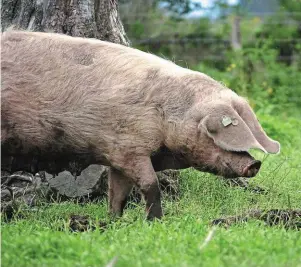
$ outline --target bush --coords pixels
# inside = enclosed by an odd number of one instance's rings
[[[301,115],[301,78],[300,71],[296,65],[288,66],[277,61],[277,51],[273,49],[269,48],[269,43],[267,42],[259,47],[244,49],[238,52],[230,52],[227,56],[229,64],[223,71],[218,71],[203,64],[199,64],[195,69],[205,73],[222,82],[227,86],[239,94],[249,98],[251,106],[258,112],[273,115],[281,115],[283,117],[291,116],[298,117]]]

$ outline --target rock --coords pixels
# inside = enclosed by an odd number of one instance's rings
[[[4,203],[2,202],[7,202],[12,200],[13,196],[12,190],[10,190],[6,188],[5,188],[1,190],[1,202]]]
[[[83,202],[106,197],[108,186],[108,167],[92,164],[83,170],[77,175],[65,170],[56,175],[45,172],[39,172],[34,175],[28,172],[18,171],[11,174],[7,172],[2,172],[1,181],[1,200],[2,202],[1,211],[12,217],[12,210],[24,203],[30,207],[34,206],[38,203],[50,201],[56,201],[73,200]],[[167,170],[157,173],[160,184],[161,190],[174,198],[178,196],[179,192],[179,171],[171,170]],[[130,202],[138,203],[142,200],[138,189],[134,188],[129,198]]]
[[[28,205],[32,206],[37,196],[37,194],[41,192],[41,187],[42,183],[41,179],[39,175],[34,176],[30,173],[23,172],[19,171],[9,176],[1,176],[1,199],[4,204],[10,201],[20,200],[20,201],[24,202]]]
[[[83,170],[79,176],[73,176],[70,172],[66,171],[61,172],[56,176],[54,177],[46,172],[46,178],[52,191],[56,192],[59,196],[70,198],[81,198],[86,197],[90,199],[96,197],[100,197],[106,194],[108,169],[107,167],[100,165],[91,165]]]
[[[47,182],[42,180],[39,174],[34,176],[30,173],[19,171],[11,175],[7,175],[1,176],[1,211],[4,215],[6,219],[10,220],[14,216],[14,211],[18,210],[21,205],[25,205],[30,207],[35,206],[37,202],[42,200],[49,190]]]

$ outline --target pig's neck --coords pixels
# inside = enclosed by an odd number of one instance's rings
[[[153,105],[162,115],[164,130],[164,143],[171,149],[177,150],[178,136],[183,129],[185,123],[184,119],[188,111],[200,103],[204,103],[213,99],[221,93],[225,88],[218,82],[203,74],[191,71],[192,72],[185,75],[163,77],[161,76],[151,82],[145,95],[145,106]]]
[[[187,111],[191,109],[193,106],[202,102],[206,102],[211,100],[218,96],[225,87],[205,74],[187,70],[185,72],[178,75],[167,75],[161,74],[148,81],[148,88],[144,98],[146,106],[153,105],[163,113],[165,121],[181,120],[183,119]]]

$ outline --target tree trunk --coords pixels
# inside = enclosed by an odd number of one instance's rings
[[[62,33],[73,36],[95,38],[125,45],[129,45],[129,41],[126,35],[118,13],[118,5],[117,0],[2,0],[1,20],[2,26],[2,31],[13,25],[15,29],[21,29],[33,31],[40,31]]]

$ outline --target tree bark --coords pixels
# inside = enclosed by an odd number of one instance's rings
[[[2,0],[1,17],[2,31],[12,26],[16,29],[20,29],[34,31],[40,31],[61,33],[73,36],[95,38],[129,46],[129,41],[126,35],[118,13],[118,4],[117,0]]]

